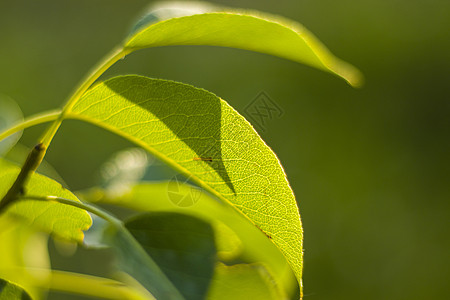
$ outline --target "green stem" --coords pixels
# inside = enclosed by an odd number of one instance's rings
[[[118,234],[117,234],[116,238],[124,241],[138,253],[140,257],[147,257],[146,262],[158,280],[159,285],[155,285],[152,287],[156,290],[151,291],[157,296],[162,295],[166,296],[170,295],[170,298],[165,299],[184,300],[184,298],[173,284],[166,276],[159,267],[142,247],[141,245],[126,228],[122,221],[111,215],[107,212],[88,204],[68,199],[52,196],[37,196],[27,195],[20,197],[20,200],[54,201],[59,203],[76,207],[92,213],[102,218],[111,224]]]
[[[27,118],[21,122],[11,127],[0,133],[0,141],[17,132],[33,126],[52,121],[56,120],[58,118],[62,111],[60,110],[51,110],[53,111],[44,112]]]
[[[32,150],[28,156],[22,168],[15,181],[11,187],[5,195],[0,202],[0,214],[10,205],[19,198],[17,196],[24,194],[24,187],[29,177],[30,173],[33,173],[37,168],[42,160],[45,153],[45,147],[41,144],[37,144]]]
[[[60,126],[66,115],[71,109],[78,99],[80,99],[90,86],[110,67],[116,62],[128,54],[129,52],[128,50],[124,50],[123,47],[117,47],[98,64],[94,67],[90,73],[81,81],[81,83],[69,99],[63,108],[62,112],[58,118],[51,125],[47,130],[41,140],[42,143],[48,147]]]
[[[45,157],[46,151],[59,128],[65,116],[71,109],[76,102],[86,91],[109,67],[129,53],[129,50],[124,50],[122,46],[114,49],[109,55],[96,66],[82,82],[67,102],[60,113],[56,117],[53,122],[45,132],[41,141],[30,153],[18,176],[10,189],[0,202],[0,215],[4,210],[4,209],[17,199],[22,192],[25,184],[28,178],[37,168]],[[14,130],[20,127],[19,124]],[[55,115],[51,115],[52,119]],[[10,131],[6,134],[11,134]]]

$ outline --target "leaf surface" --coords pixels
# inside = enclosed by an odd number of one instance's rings
[[[36,278],[42,281],[46,279],[50,274],[50,259],[48,253],[48,235],[38,232],[37,233],[35,228],[29,226],[10,216],[2,216],[0,219],[0,278],[7,279],[20,285],[36,300],[43,299],[46,292],[45,288],[36,286]],[[41,271],[38,275],[33,271],[37,269]]]
[[[99,84],[89,90],[67,113],[66,117],[84,120],[105,128],[120,135],[141,146],[222,200],[238,210],[267,235],[285,256],[300,283],[302,270],[302,229],[297,204],[282,167],[275,154],[262,140],[250,124],[224,101],[213,94],[201,89],[175,82],[131,75],[117,77]]]
[[[30,225],[36,226],[40,229],[56,235],[62,238],[79,242],[83,240],[83,231],[88,229],[92,222],[91,218],[88,213],[80,209],[48,201],[18,200],[7,209],[7,214],[17,216],[22,218]],[[30,179],[25,187],[25,194],[44,197],[49,196],[54,196],[79,201],[72,193],[53,180],[42,175],[36,173],[31,175]],[[0,196],[0,200],[4,196],[12,185],[20,170],[18,167],[4,160],[0,160]]]
[[[193,3],[193,9],[189,9],[185,4],[181,7],[174,6],[164,9],[165,16],[185,14],[192,14],[187,16],[176,17],[154,23],[160,19],[157,13],[162,9],[152,13],[147,16],[148,23],[144,26],[142,19],[137,25],[138,30],[127,39],[124,44],[125,51],[129,53],[136,50],[145,48],[176,45],[203,45],[229,47],[265,53],[308,65],[338,75],[354,86],[360,85],[362,80],[360,72],[352,66],[336,57],[309,31],[297,22],[280,17],[253,11],[237,11],[221,8],[215,8],[220,11],[212,12],[193,14],[199,3]],[[199,12],[203,12],[205,8],[210,11],[212,7],[201,6]]]
[[[132,286],[139,289],[143,287],[148,291],[157,299],[178,300],[183,300],[184,298],[173,284],[160,269],[151,256],[149,256],[142,246],[123,225],[116,227],[108,226],[104,231],[101,242],[106,245],[112,247],[116,255],[116,265],[118,269],[130,275],[135,280],[139,283],[134,286],[133,282],[128,283]]]
[[[216,252],[216,248],[214,242],[214,234],[213,230],[209,224],[197,218],[183,214],[163,212],[153,212],[140,215],[130,220],[125,223],[126,227],[142,246],[151,258],[152,257],[162,270],[187,300],[204,299],[208,290],[214,272]]]
[[[261,264],[243,264],[228,266],[222,264],[218,264],[210,291],[207,299],[214,300],[226,300],[230,299],[239,300],[253,299],[264,300],[274,300],[287,299],[280,294],[273,279],[267,269]]]
[[[294,293],[297,287],[293,274],[284,257],[271,241],[260,231],[232,208],[218,201],[205,191],[186,183],[179,182],[175,192],[173,188],[174,180],[158,182],[141,182],[134,185],[127,192],[115,195],[108,190],[101,190],[97,188],[84,192],[83,198],[105,204],[110,204],[144,212],[175,212],[194,216],[210,223],[214,229],[219,261],[229,263],[235,261],[240,261],[248,263],[264,262],[266,268],[270,271],[281,290],[287,295]],[[188,206],[180,206],[174,205],[173,196],[174,191],[180,198],[191,199],[186,201],[195,204]],[[224,225],[227,229],[223,230]]]
[[[0,300],[30,300],[32,299],[29,295],[24,289],[17,285],[9,281],[3,280],[5,279],[0,279]]]

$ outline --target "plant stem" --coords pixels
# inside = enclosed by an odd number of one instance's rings
[[[123,47],[117,47],[98,64],[81,83],[67,102],[60,113],[53,119],[54,121],[45,132],[43,137],[38,145],[37,144],[30,153],[14,183],[0,202],[0,215],[4,210],[5,208],[18,199],[18,195],[22,194],[24,186],[30,174],[34,172],[40,164],[44,158],[46,151],[59,128],[65,116],[70,110],[76,102],[97,79],[111,66],[120,59],[129,53],[128,50],[124,50]],[[20,130],[20,125],[18,125],[12,130]],[[7,130],[6,136],[14,132]],[[45,120],[56,116],[52,115]]]
[[[60,126],[66,115],[71,109],[78,99],[80,99],[90,86],[110,67],[116,62],[122,58],[129,53],[128,51],[123,49],[123,47],[117,47],[98,64],[94,67],[90,73],[82,80],[79,86],[68,100],[63,108],[62,112],[58,118],[50,126],[45,133],[40,142],[48,147]]]
[[[162,271],[159,267],[142,247],[142,246],[127,229],[121,220],[118,219],[107,212],[88,204],[68,199],[52,196],[37,196],[27,195],[19,198],[22,200],[52,201],[76,207],[85,210],[94,214],[109,222],[113,227],[117,234],[116,239],[121,240],[138,253],[140,257],[147,257],[145,262],[147,265],[158,279],[159,286],[154,284],[152,292],[158,297],[158,295],[165,296],[170,295],[170,298],[165,299],[184,300],[184,298],[173,284]]]
[[[53,111],[44,112],[27,118],[21,122],[11,127],[0,133],[0,141],[17,132],[27,128],[30,127],[40,124],[56,120],[59,116],[61,114],[61,110],[51,110]]]
[[[5,195],[0,202],[0,214],[11,204],[16,200],[17,200],[19,195],[24,194],[24,187],[29,177],[30,173],[33,173],[37,168],[42,160],[46,150],[44,144],[38,144],[32,149],[15,181],[11,187]]]

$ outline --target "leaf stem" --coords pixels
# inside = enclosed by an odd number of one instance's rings
[[[49,126],[40,142],[30,153],[14,183],[0,202],[0,215],[4,210],[4,209],[17,199],[22,194],[24,186],[30,174],[34,172],[40,164],[44,158],[46,151],[59,128],[65,116],[70,110],[76,102],[86,91],[109,67],[129,53],[130,52],[121,46],[116,48],[108,55],[89,73],[66,103],[61,112],[56,117],[53,113],[44,120],[54,120],[54,122]],[[0,136],[7,136],[15,132],[14,130],[20,130],[21,125],[18,125]],[[35,118],[33,122],[37,122]]]
[[[48,147],[61,124],[64,119],[65,115],[69,112],[78,99],[82,97],[87,90],[104,72],[116,62],[125,56],[130,52],[121,46],[113,49],[109,55],[108,55],[94,67],[90,73],[83,79],[78,87],[72,95],[68,100],[64,106],[61,114],[49,127],[40,142]]]
[[[7,129],[2,132],[0,132],[0,141],[17,132],[30,127],[44,123],[53,121],[57,119],[61,113],[62,112],[59,108],[58,110],[54,110],[37,114],[27,118],[21,122]]]
[[[42,160],[46,150],[44,144],[38,144],[32,149],[15,181],[11,187],[5,195],[0,202],[0,214],[11,204],[18,199],[18,196],[24,194],[24,186],[28,179],[30,174],[34,172],[37,168]]]
[[[92,213],[109,222],[119,234],[117,239],[122,239],[128,243],[136,251],[143,257],[147,258],[146,262],[150,267],[156,277],[158,278],[159,284],[152,287],[156,290],[150,291],[155,293],[155,296],[162,295],[169,296],[171,297],[165,299],[181,300],[185,299],[173,284],[161,270],[159,267],[142,247],[141,245],[127,229],[121,220],[113,216],[107,212],[95,207],[95,206],[81,202],[54,196],[40,196],[26,195],[19,198],[22,200],[53,201],[54,201],[59,203],[76,207]]]

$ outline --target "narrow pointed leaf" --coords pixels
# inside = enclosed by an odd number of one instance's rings
[[[236,48],[269,54],[312,66],[338,75],[354,86],[360,85],[362,80],[360,72],[352,66],[335,57],[315,36],[300,24],[291,20],[258,12],[245,11],[239,12],[219,9],[220,12],[208,12],[173,18],[155,23],[159,18],[152,13],[148,19],[147,26],[143,26],[142,21],[138,24],[139,29],[125,41],[124,48],[127,53],[140,49],[154,47],[174,45],[202,45],[219,46]],[[180,9],[172,5],[173,15],[177,16],[183,11],[193,13],[184,6]]]
[[[76,118],[96,124],[116,133],[141,146],[218,197],[238,210],[263,231],[275,244],[285,256],[300,283],[302,271],[302,229],[297,204],[282,167],[275,154],[262,140],[250,124],[223,100],[204,90],[180,83],[137,76],[120,76],[99,84],[88,91],[67,113],[67,118]]]
[[[20,200],[11,205],[6,212],[7,214],[23,218],[28,223],[40,229],[54,234],[62,238],[79,242],[83,240],[83,231],[88,229],[92,222],[88,213],[80,209],[52,202],[25,200]],[[37,173],[31,175],[29,182],[25,185],[25,193],[29,195],[45,197],[46,196],[54,196],[79,201],[72,193],[53,180]],[[0,160],[0,196],[0,200],[4,196],[15,180],[20,170],[18,167],[4,160]]]
[[[3,279],[0,279],[0,300],[30,300],[32,299],[26,291],[21,287],[11,282],[7,281]]]

